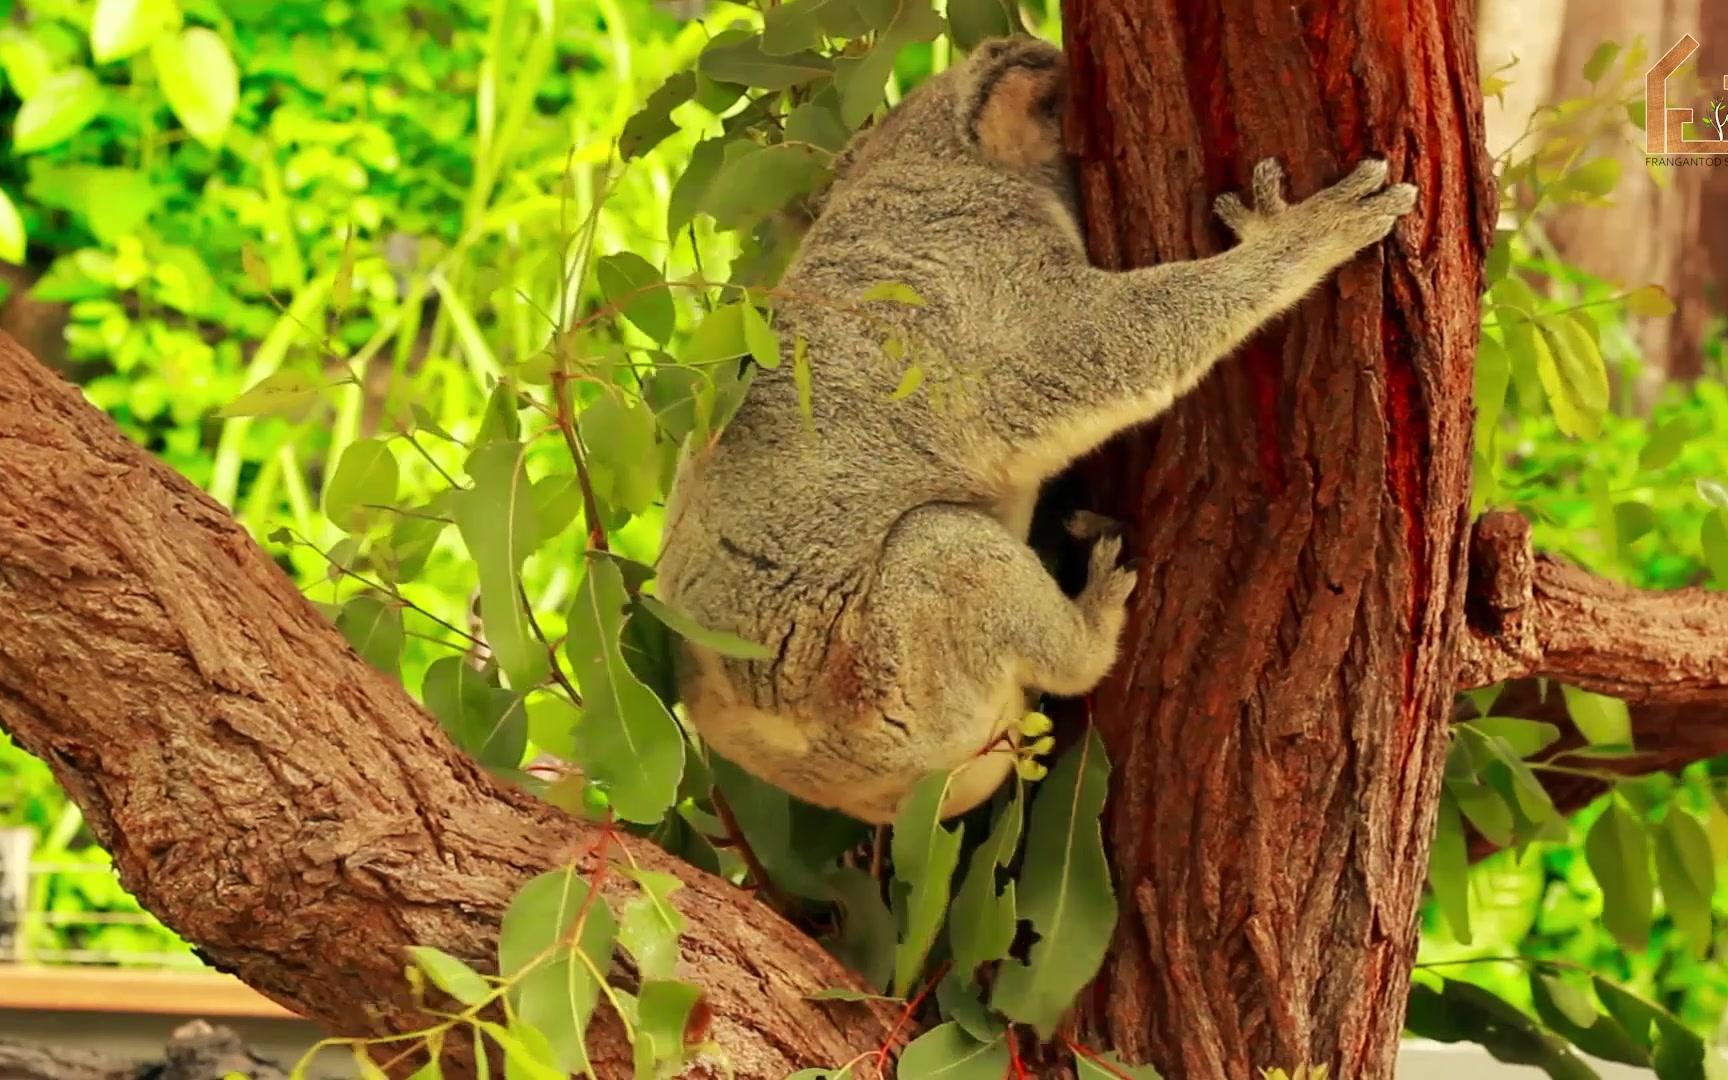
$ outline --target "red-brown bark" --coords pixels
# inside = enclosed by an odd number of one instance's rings
[[[523,880],[594,849],[597,830],[495,780],[459,752],[398,684],[368,666],[220,506],[125,437],[78,394],[0,334],[0,725],[50,765],[109,852],[127,889],[211,960],[289,1008],[350,1036],[401,1032],[422,1021],[402,972],[408,944],[432,944],[486,969],[504,908]],[[688,918],[681,971],[704,988],[715,1039],[737,1075],[778,1080],[797,1068],[835,1063],[882,1042],[894,1015],[878,1005],[815,1003],[802,995],[855,980],[819,946],[741,892],[634,838],[619,838],[639,865],[679,875],[678,907]],[[591,1039],[602,1075],[630,1075],[630,1051],[615,1023],[601,1022]],[[624,876],[612,873],[613,894],[625,896]]]
[[[1241,1078],[1264,1066],[1329,1065],[1333,1076],[1388,1077],[1396,1053],[1438,785],[1462,614],[1477,299],[1494,206],[1484,153],[1470,5],[1418,0],[1349,6],[1250,0],[1069,0],[1064,9],[1087,222],[1095,259],[1116,268],[1207,255],[1226,241],[1208,211],[1214,195],[1244,186],[1258,158],[1281,157],[1299,198],[1316,192],[1370,153],[1389,158],[1393,178],[1421,185],[1421,205],[1380,248],[1361,255],[1290,317],[1262,334],[1149,431],[1112,446],[1084,471],[1098,510],[1128,522],[1133,553],[1147,564],[1131,612],[1126,660],[1095,696],[1092,712],[1116,765],[1106,837],[1126,911],[1105,973],[1082,1015],[1086,1034],[1176,1078]]]

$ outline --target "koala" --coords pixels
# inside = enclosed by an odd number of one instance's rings
[[[1253,206],[1226,193],[1214,209],[1240,243],[1215,257],[1113,273],[1089,265],[1060,128],[1066,77],[1060,50],[1028,36],[983,42],[965,61],[920,86],[837,157],[834,181],[783,280],[776,317],[787,361],[759,374],[730,422],[710,445],[685,447],[669,498],[657,589],[705,625],[766,645],[773,658],[743,661],[685,642],[677,674],[691,725],[711,750],[797,797],[876,824],[890,822],[915,783],[933,770],[953,770],[942,816],[960,814],[987,799],[1013,770],[1017,725],[1036,696],[1088,693],[1113,665],[1135,575],[1119,565],[1120,539],[1093,527],[1088,579],[1076,597],[1065,594],[1025,541],[1041,484],[1113,435],[1158,416],[1258,327],[1290,307],[1358,251],[1381,240],[1417,200],[1414,186],[1386,184],[1386,163],[1370,159],[1333,186],[1292,206],[1283,199],[1281,168],[1269,159],[1253,171]],[[941,400],[925,388],[891,401],[909,365],[920,357],[963,376]],[[805,341],[813,388],[805,416],[790,361],[797,338]],[[921,303],[862,297],[881,281],[908,285]]]

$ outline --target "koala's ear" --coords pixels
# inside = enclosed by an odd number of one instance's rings
[[[994,39],[980,44],[969,57],[961,81],[958,105],[963,138],[989,161],[1017,172],[1042,169],[1062,157],[1061,116],[1066,93],[1066,67],[1059,48],[1030,36]]]

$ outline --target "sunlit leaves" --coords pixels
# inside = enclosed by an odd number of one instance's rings
[[[523,446],[511,441],[497,441],[481,447],[468,458],[467,470],[474,486],[451,494],[456,524],[478,570],[482,621],[488,643],[513,688],[523,691],[543,683],[550,673],[546,647],[534,638],[520,595],[519,575],[522,562],[530,554],[539,530],[523,463]]]
[[[165,34],[156,38],[152,48],[152,58],[156,66],[163,94],[178,119],[198,141],[213,149],[220,145],[233,118],[238,102],[239,75],[237,66],[225,42],[217,33],[207,28],[194,26],[175,34]]]
[[[1608,406],[1609,388],[1607,373],[1598,345],[1581,321],[1585,317],[1575,313],[1544,320],[1541,333],[1533,339],[1537,372],[1561,430],[1568,434],[1589,438],[1597,434]]]
[[[342,454],[335,471],[324,491],[323,505],[326,516],[339,527],[351,532],[362,530],[394,503],[398,490],[400,470],[394,454],[386,443],[377,439],[361,439],[350,444]]]
[[[1048,1039],[1078,993],[1093,978],[1103,960],[1116,923],[1117,909],[1098,822],[1107,792],[1109,764],[1097,731],[1088,730],[1086,737],[1063,755],[1040,785],[1033,803],[1023,865],[1029,869],[1017,881],[1020,912],[1038,934],[1026,964],[1006,960],[999,969],[991,1004],[1013,1019],[1030,1025]]]
[[[517,893],[506,910],[499,933],[499,973],[512,981],[511,999],[517,1015],[543,1033],[554,1052],[559,1070],[569,1072],[588,1067],[585,1032],[601,992],[601,981],[609,970],[618,929],[616,919],[603,899],[590,895],[590,885],[571,868],[563,868],[533,878]]]
[[[600,258],[595,265],[596,278],[608,303],[617,307],[623,317],[662,347],[669,341],[675,326],[676,312],[673,297],[659,270],[639,255],[631,252],[621,252]]]
[[[94,75],[86,68],[72,67],[47,76],[19,108],[14,118],[12,136],[14,152],[20,154],[32,153],[63,142],[79,132],[95,118],[102,106],[103,92]]]
[[[4,190],[0,190],[0,260],[17,265],[23,264],[26,257],[27,236],[24,222],[14,202]]]
[[[1625,701],[1589,692],[1573,686],[1561,686],[1569,717],[1591,745],[1629,745],[1633,742],[1630,717]]]
[[[1637,289],[1628,294],[1626,300],[1628,313],[1642,317],[1663,318],[1672,316],[1678,309],[1664,288],[1657,284],[1651,284]]]
[[[101,64],[127,57],[149,46],[158,35],[178,24],[179,13],[173,0],[98,0],[90,24],[90,45],[93,58]]]
[[[460,960],[437,948],[428,946],[410,946],[407,951],[411,960],[434,984],[464,1005],[476,1005],[490,997],[491,991],[484,978]]]
[[[226,417],[246,416],[299,418],[322,398],[323,384],[312,376],[297,372],[279,372],[262,379],[221,410],[219,415]]]
[[[580,762],[589,778],[606,792],[616,813],[625,820],[650,824],[657,823],[676,798],[684,761],[684,743],[676,723],[659,697],[630,670],[620,646],[629,601],[618,564],[604,557],[591,557],[569,613],[566,652],[584,694],[584,717],[574,733]]]
[[[1705,829],[1696,818],[1678,806],[1671,806],[1661,822],[1651,829],[1657,878],[1671,919],[1690,940],[1699,953],[1710,946],[1712,933],[1711,900],[1715,885],[1715,861]]]

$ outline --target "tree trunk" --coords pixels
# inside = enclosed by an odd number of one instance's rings
[[[1175,1078],[1238,1080],[1260,1067],[1328,1064],[1334,1077],[1390,1077],[1400,1033],[1462,627],[1477,300],[1495,205],[1485,152],[1470,3],[1290,4],[1269,0],[1067,0],[1065,20],[1087,225],[1096,260],[1120,268],[1212,254],[1225,240],[1208,209],[1217,193],[1246,188],[1255,161],[1275,155],[1287,164],[1296,198],[1317,192],[1371,153],[1390,159],[1392,178],[1420,184],[1421,204],[1384,245],[1360,255],[1291,316],[1261,334],[1151,430],[1120,441],[1083,468],[1098,510],[1128,522],[1131,548],[1146,566],[1131,611],[1126,659],[1093,698],[1092,713],[1116,765],[1106,835],[1125,912],[1099,991],[1083,1006],[1083,1033]]]
[[[291,1009],[351,1037],[400,1033],[425,1024],[403,972],[406,945],[431,944],[490,971],[500,917],[513,893],[530,876],[597,853],[600,830],[497,782],[454,747],[398,683],[368,666],[223,508],[123,436],[78,394],[0,335],[0,725],[51,766],[140,902],[201,949],[203,957]],[[724,1049],[737,1076],[772,1080],[882,1044],[895,1014],[878,1004],[816,1004],[803,996],[830,986],[862,986],[818,945],[741,892],[668,856],[650,843],[618,834],[638,865],[679,875],[678,907],[688,920],[680,975],[701,985],[713,1019],[707,1035]],[[632,1052],[616,1023],[601,1022],[589,1042],[601,1075],[629,1075]],[[613,872],[607,892],[627,899],[624,876]]]

